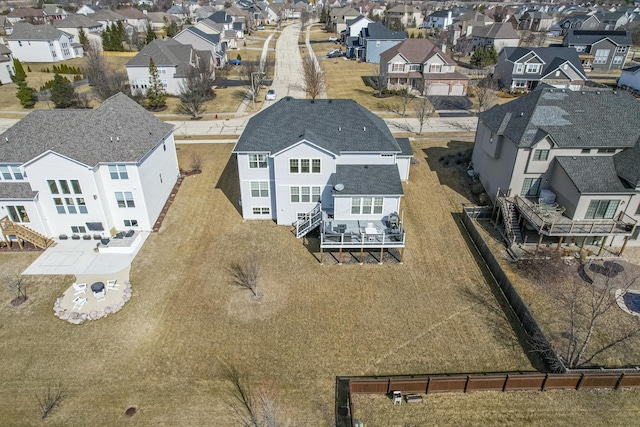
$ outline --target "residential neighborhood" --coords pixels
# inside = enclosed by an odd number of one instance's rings
[[[0,352],[0,411],[4,425],[84,425],[111,425],[266,426],[561,425],[636,424],[640,393],[640,3],[371,1],[248,0],[92,2],[27,2],[0,1]]]

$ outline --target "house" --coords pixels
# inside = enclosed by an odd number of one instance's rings
[[[422,26],[424,28],[436,29],[445,30],[453,23],[452,14],[451,10],[440,10],[432,13],[423,21]]]
[[[45,16],[42,9],[26,8],[17,8],[12,10],[6,15],[8,20],[11,24],[15,24],[19,22],[24,22],[34,24],[45,24],[46,22]]]
[[[583,63],[583,68],[587,71],[606,71],[614,69],[622,69],[626,61],[632,43],[631,32],[627,31],[597,31],[569,30],[563,40],[563,46],[573,47],[578,52]]]
[[[15,23],[12,34],[6,38],[10,49],[13,53],[14,57],[24,62],[56,62],[83,56],[83,49],[81,45],[75,41],[74,36],[63,31],[57,29],[50,25],[33,25],[25,22]]]
[[[3,36],[10,35],[13,29],[13,25],[9,20],[6,15],[0,15],[0,36]]]
[[[178,27],[183,26],[183,21],[179,18],[168,13],[164,12],[148,12],[147,17],[150,27],[155,31],[160,31],[164,29],[169,23],[175,22]]]
[[[563,35],[567,34],[569,30],[598,30],[601,23],[595,15],[591,15],[584,13],[577,13],[569,16],[559,21],[558,25],[561,29],[561,34]]]
[[[509,22],[513,25],[514,29],[538,32],[545,32],[549,30],[553,24],[553,18],[544,12],[540,11],[531,10],[520,14],[515,14],[511,16],[507,22]]]
[[[598,11],[594,15],[600,22],[599,30],[612,31],[617,30],[626,25],[630,21],[629,16],[622,12],[617,12]]]
[[[400,29],[405,28],[422,26],[423,22],[423,17],[421,9],[417,6],[413,6],[404,4],[398,4],[385,11],[385,18],[386,24],[393,28],[395,26]]]
[[[0,135],[3,143],[0,147],[1,170],[0,191],[0,209],[17,228],[27,236],[37,233],[44,239],[71,234],[98,234],[109,237],[111,230],[151,230],[173,188],[179,173],[172,126],[159,120],[125,95],[120,93],[108,99],[96,109],[66,110],[35,110]]]
[[[11,75],[15,75],[15,70],[13,62],[13,58],[11,50],[3,44],[0,44],[0,84],[7,84],[12,83]]]
[[[65,10],[61,6],[53,4],[44,4],[42,11],[44,15],[47,22],[52,23],[58,20],[67,19],[65,18],[70,14]]]
[[[172,7],[168,9],[166,13],[174,16],[180,19],[181,22],[184,22],[186,19],[190,17],[190,13],[188,9],[180,5],[173,5]]]
[[[78,9],[76,13],[78,14],[87,15],[93,14],[99,10],[99,6],[89,4],[85,4]]]
[[[346,29],[347,25],[346,21],[354,19],[361,15],[359,11],[349,7],[342,7],[338,8],[332,8],[330,11],[330,19],[331,23],[332,31],[339,34]]]
[[[618,81],[618,86],[632,89],[640,93],[640,66],[634,66],[627,68],[623,69],[620,77]]]
[[[389,29],[380,22],[373,22],[361,30],[358,40],[358,46],[357,50],[358,58],[364,58],[366,62],[379,63],[381,53],[396,45],[407,38],[406,32],[402,31],[393,31]]]
[[[227,61],[227,51],[229,47],[227,41],[223,38],[223,34],[217,32],[206,26],[205,21],[202,21],[197,24],[186,28],[172,38],[181,44],[193,46],[193,48],[199,51],[205,51],[209,52],[213,59],[216,67],[223,67]]]
[[[347,37],[352,37],[357,38],[359,35],[361,30],[366,27],[373,22],[373,21],[362,15],[357,17],[346,21],[347,26],[345,30],[341,32],[342,40],[345,41]]]
[[[595,90],[578,92],[552,88],[541,88],[506,104],[497,106],[478,114],[478,125],[472,157],[473,168],[489,197],[496,203],[505,219],[505,235],[509,244],[522,241],[522,233],[528,229],[537,234],[534,241],[560,245],[566,239],[581,245],[588,244],[622,246],[627,244],[637,246],[640,229],[636,227],[640,214],[640,142],[640,105],[627,91]]]
[[[407,39],[380,54],[380,67],[387,72],[387,87],[391,89],[406,89],[427,95],[464,96],[467,92],[469,78],[455,70],[456,63],[428,39]]]
[[[149,70],[150,58],[154,61],[160,78],[167,94],[174,95],[179,95],[183,83],[190,73],[203,67],[208,67],[213,76],[214,63],[209,51],[199,51],[190,45],[186,45],[172,39],[156,39],[147,45],[125,65],[129,81],[132,89],[145,92],[148,87],[150,76]]]
[[[103,30],[110,26],[119,22],[123,22],[124,25],[126,25],[126,21],[125,17],[113,11],[105,9],[97,10],[97,11],[91,15],[91,19],[101,23],[103,26]]]
[[[286,97],[251,118],[234,149],[237,160],[243,218],[248,220],[265,219],[276,221],[280,225],[295,225],[297,237],[301,237],[320,226],[321,248],[331,248],[368,246],[372,248],[404,247],[404,236],[401,225],[393,230],[388,226],[391,218],[397,218],[403,193],[402,180],[408,180],[411,150],[408,140],[397,141],[382,120],[354,101],[345,99],[309,100]]]
[[[486,26],[473,26],[471,34],[471,46],[473,51],[479,47],[488,48],[491,46],[498,52],[505,47],[517,47],[520,41],[519,36],[510,23],[496,23]]]
[[[79,41],[79,35],[80,29],[83,29],[91,46],[92,45],[98,47],[98,49],[102,49],[102,24],[84,15],[76,14],[71,14],[62,20],[57,20],[52,23],[53,27],[65,32],[65,33],[73,35],[75,40]]]
[[[528,91],[533,89],[541,82],[553,87],[575,90],[580,90],[587,80],[578,54],[574,49],[566,47],[506,47],[499,53],[493,76],[498,80],[501,87],[507,88],[511,91]]]
[[[123,9],[118,9],[117,13],[123,17],[128,24],[132,26],[137,33],[146,33],[148,29],[149,24],[147,16],[143,12],[138,9],[134,8],[121,8]]]

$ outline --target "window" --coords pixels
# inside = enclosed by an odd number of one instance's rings
[[[626,46],[618,46],[616,49],[616,53],[622,53],[626,52],[627,48]]]
[[[595,64],[606,64],[610,53],[610,49],[597,49],[595,53],[595,58],[593,62]]]
[[[75,206],[73,198],[65,198],[65,203],[69,214],[76,214],[77,212],[76,206]]]
[[[59,191],[56,183],[55,180],[49,180],[47,181],[51,192],[51,194],[59,194]]]
[[[124,226],[127,227],[136,227],[138,226],[138,222],[136,219],[133,219],[129,220],[124,220]]]
[[[0,173],[4,180],[20,180],[24,179],[23,174],[18,166],[8,165],[0,165]]]
[[[252,154],[250,155],[249,156],[249,167],[253,169],[254,168],[267,168],[267,164],[266,155],[262,154]]]
[[[253,207],[252,210],[254,215],[269,215],[270,213],[270,208],[268,207]]]
[[[440,73],[441,71],[441,64],[431,64],[430,67],[430,72],[433,73]]]
[[[613,59],[613,64],[614,64],[618,65],[623,63],[624,56],[615,56]]]
[[[71,226],[72,233],[77,234],[85,234],[86,232],[86,227],[84,226]]]
[[[111,179],[116,180],[120,179],[124,180],[128,179],[128,173],[126,167],[126,165],[110,165],[108,166]]]
[[[620,202],[619,200],[592,200],[590,203],[585,216],[586,219],[612,219],[617,211],[618,206]]]
[[[74,194],[82,194],[82,191],[78,180],[71,180],[71,186],[73,190]]]
[[[56,207],[57,212],[60,214],[65,214],[66,212],[61,198],[54,198],[53,200]]]
[[[418,64],[410,64],[409,67],[409,71],[420,71],[420,65]]]
[[[525,178],[524,181],[521,193],[522,196],[532,197],[536,197],[538,194],[541,181],[541,178]]]
[[[535,74],[539,73],[540,69],[540,64],[526,64],[526,67],[525,72],[529,74]]]
[[[589,154],[591,153],[591,149],[582,149],[581,152],[581,154]]]
[[[11,180],[14,178],[13,177],[8,166],[4,165],[2,166],[0,166],[0,173],[2,174],[2,178],[6,180]]]
[[[135,204],[133,198],[132,192],[116,192],[115,195],[117,202],[118,207],[121,208],[130,207],[128,208],[135,207]]]
[[[269,197],[269,181],[250,181],[251,193],[251,197]]]
[[[533,160],[536,161],[544,161],[548,160],[549,152],[551,150],[545,149],[535,149],[534,152]]]
[[[404,64],[402,63],[393,63],[392,66],[392,72],[403,72],[404,70]]]
[[[514,80],[513,83],[513,87],[516,88],[526,88],[527,86],[527,81],[525,80]]]
[[[290,173],[321,173],[321,159],[289,159],[290,169]]]
[[[25,208],[26,207],[18,205],[19,206],[7,206],[7,210],[11,221],[18,223],[29,223],[30,221]]]
[[[321,190],[321,186],[303,186],[299,187],[290,187],[290,197],[291,203],[309,203],[314,202],[316,203],[320,201]]]
[[[70,194],[70,189],[67,181],[65,180],[59,180],[60,188],[63,194]]]
[[[616,149],[614,148],[610,148],[606,149],[598,149],[598,154],[604,154],[615,153],[616,151]]]
[[[76,200],[79,212],[82,214],[84,214],[88,213],[87,206],[86,208],[86,203],[84,198],[76,198]]]
[[[372,213],[375,214],[381,214],[383,207],[383,197],[355,197],[351,199],[351,214],[356,215],[368,215]]]
[[[514,74],[522,74],[524,69],[524,64],[518,63],[519,64],[515,64],[514,70]]]

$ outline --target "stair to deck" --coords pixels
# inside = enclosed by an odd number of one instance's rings
[[[513,202],[509,199],[505,197],[499,198],[500,208],[503,216],[505,235],[505,239],[509,247],[514,244],[522,244],[524,241],[521,229],[520,230],[518,212]]]
[[[22,247],[21,239],[31,243],[38,248],[45,249],[53,243],[53,240],[27,227],[15,223],[10,220],[7,215],[0,220],[0,229],[1,229],[5,240],[9,244],[8,236],[15,236],[18,240],[18,244]]]
[[[296,230],[296,237],[299,238],[303,237],[318,226],[322,221],[322,213],[321,206],[317,205],[313,210],[308,213],[302,218],[298,220],[294,223]]]

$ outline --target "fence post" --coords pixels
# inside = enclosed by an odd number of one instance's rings
[[[581,385],[585,377],[585,375],[586,374],[582,373],[580,379],[579,379],[577,384],[576,385],[576,390],[580,390]]]
[[[619,390],[620,386],[625,375],[624,371],[620,376],[614,388],[614,390]]]

